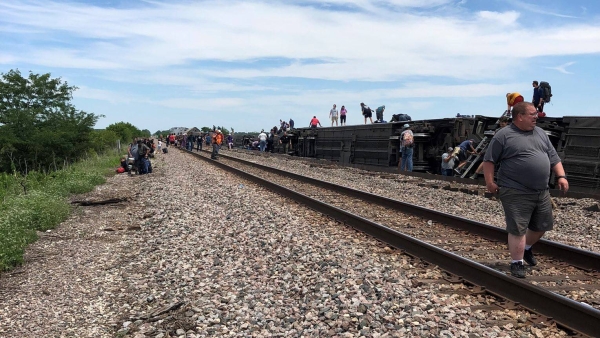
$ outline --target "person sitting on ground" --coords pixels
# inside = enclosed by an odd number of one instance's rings
[[[373,112],[368,106],[363,103],[360,103],[362,114],[363,115],[365,119],[364,123],[366,124],[367,122],[367,117],[370,121],[372,125],[373,122],[372,117],[372,112]]]
[[[455,161],[459,159],[457,157],[452,155],[452,153],[454,149],[453,147],[447,147],[447,152],[442,155],[441,170],[443,176],[453,176],[453,170],[455,163]]]
[[[317,124],[319,127],[323,127],[322,126],[319,121],[316,117],[317,116],[313,116],[313,117],[310,122],[310,128],[317,128]]]
[[[507,102],[507,111],[505,112],[507,117],[511,116],[512,107],[516,104],[521,102],[525,102],[523,97],[520,93],[516,92],[512,93],[508,93],[506,94]]]
[[[129,172],[128,159],[127,155],[123,155],[125,156],[122,156],[120,162],[120,166],[117,170],[118,173]]]

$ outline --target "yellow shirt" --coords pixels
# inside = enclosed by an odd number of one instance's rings
[[[510,93],[507,97],[507,103],[509,106],[513,106],[515,104],[514,102],[516,98],[522,96],[520,93],[516,92],[514,93]]]

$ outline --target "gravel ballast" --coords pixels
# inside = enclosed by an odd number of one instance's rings
[[[486,304],[490,300],[481,295],[460,294],[441,290],[461,286],[432,283],[417,283],[418,279],[441,279],[441,271],[433,266],[427,266],[335,221],[174,149],[169,154],[157,156],[153,163],[155,174],[139,177],[117,176],[85,197],[91,200],[129,197],[131,202],[101,206],[79,207],[71,218],[53,231],[41,234],[41,239],[28,248],[25,265],[0,276],[0,337],[179,337],[232,336],[280,337],[309,336],[369,337],[440,336],[548,337],[564,334],[553,328],[536,328],[526,323],[527,312],[508,310],[486,312],[470,308]],[[487,320],[507,320],[501,326]]]
[[[457,191],[452,191],[440,189],[450,183],[439,180],[430,180],[398,174],[384,173],[378,175],[359,169],[339,166],[332,162],[324,160],[316,161],[307,161],[301,158],[282,155],[262,155],[258,152],[228,151],[225,154],[244,159],[264,165],[372,193],[474,220],[495,226],[505,228],[504,213],[501,204],[498,200],[486,198],[482,195],[472,195]],[[599,201],[592,199],[561,198],[553,198],[558,207],[554,211],[554,229],[546,233],[543,238],[587,250],[600,253],[600,212],[596,211]],[[480,186],[459,184],[454,182],[453,186],[474,189],[484,189]],[[441,188],[432,188],[431,185],[436,185]]]

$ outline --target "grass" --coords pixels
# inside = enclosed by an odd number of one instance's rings
[[[0,271],[5,271],[19,265],[23,262],[23,256],[26,246],[37,239],[37,231],[43,231],[54,228],[68,217],[71,211],[71,206],[66,198],[72,194],[79,194],[91,191],[95,186],[103,183],[119,164],[119,157],[117,153],[109,153],[101,156],[94,155],[65,169],[47,174],[32,172],[25,176],[0,173]]]

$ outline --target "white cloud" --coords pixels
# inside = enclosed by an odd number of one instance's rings
[[[510,0],[510,2],[513,6],[535,13],[552,16],[563,18],[567,18],[574,19],[578,18],[578,17],[561,13],[554,11],[546,9],[542,6],[533,4],[529,4],[522,0]]]
[[[298,63],[269,69],[258,69],[251,65],[233,70],[198,69],[206,75],[232,77],[276,76],[350,80],[397,79],[408,76],[428,76],[432,75],[474,79],[503,76],[509,67],[531,57],[550,55],[563,55],[600,52],[600,27],[582,24],[553,27],[540,31],[518,25],[518,12],[479,12],[475,19],[447,16],[415,14],[382,10],[376,14],[361,12],[339,12],[278,2],[209,2],[178,4],[156,4],[146,8],[124,9],[110,9],[64,3],[9,2],[0,6],[0,14],[14,25],[45,31],[48,36],[74,37],[81,40],[75,46],[33,49],[20,58],[34,64],[70,68],[151,70],[174,65],[184,66],[188,63],[217,60],[227,61],[272,58],[337,60],[335,63],[319,64]],[[443,4],[448,1],[389,1],[396,6],[431,6]],[[335,2],[377,7],[378,2],[354,0]]]
[[[0,53],[0,64],[8,64],[12,63],[17,59],[13,56],[8,54],[2,53]]]
[[[481,11],[477,13],[477,17],[486,22],[491,23],[496,23],[507,26],[515,23],[519,17],[520,13],[514,11],[504,12],[502,13],[490,11]]]
[[[564,74],[573,74],[573,73],[566,70],[566,66],[567,67],[572,65],[576,63],[574,62],[567,62],[567,63],[554,67],[546,67],[547,69],[551,69],[556,70]]]
[[[74,98],[79,99],[81,98],[90,99],[108,102],[112,104],[116,104],[136,102],[143,102],[147,101],[147,99],[138,95],[110,90],[94,88],[86,86],[78,86],[78,89],[73,93]],[[70,84],[73,81],[69,81]]]
[[[517,76],[532,69],[532,58],[600,53],[600,22],[560,20],[549,22],[541,29],[524,20],[527,11],[536,11],[540,8],[511,6],[515,10],[474,12],[463,6],[467,1],[447,0],[333,0],[323,2],[315,0],[178,1],[146,2],[135,8],[106,8],[68,1],[2,0],[0,4],[0,32],[10,32],[9,39],[0,39],[0,63],[72,75],[83,81],[74,97],[92,100],[99,106],[104,101],[115,107],[119,104],[176,110],[182,113],[201,112],[243,111],[243,117],[234,117],[255,122],[267,114],[303,114],[334,103],[349,103],[353,112],[361,100],[374,106],[395,102],[389,106],[425,111],[436,106],[436,99],[457,98],[463,101],[496,96],[501,105],[505,92],[520,90]],[[570,63],[552,68],[565,74]],[[110,83],[117,83],[129,93],[110,88]],[[98,78],[104,81],[97,88],[94,82]],[[153,92],[140,95],[147,89]]]

